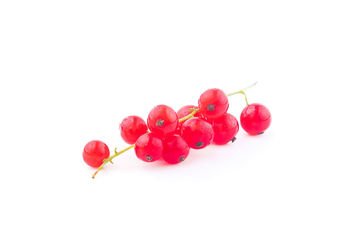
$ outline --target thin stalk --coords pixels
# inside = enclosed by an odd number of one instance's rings
[[[116,147],[115,150],[115,154],[104,160],[102,164],[96,171],[92,176],[92,178],[96,178],[95,177],[99,171],[103,169],[104,165],[105,165],[109,162],[111,162],[113,165],[113,161],[112,160],[116,157],[125,152],[133,148],[135,145],[133,144],[119,152],[118,153]]]
[[[246,93],[244,92],[248,89],[256,85],[258,83],[256,82],[246,87],[241,90],[231,93],[227,94],[228,97],[234,95],[239,94],[243,94],[245,98],[246,104],[247,105],[249,105]]]
[[[180,123],[184,121],[193,117],[194,117],[194,115],[200,110],[198,109],[194,109],[190,114],[180,119],[179,120]]]

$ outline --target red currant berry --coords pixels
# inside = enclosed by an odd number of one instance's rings
[[[213,141],[215,144],[222,145],[235,140],[235,137],[239,129],[239,125],[237,119],[232,115],[227,113],[222,116],[214,120],[212,123],[213,128],[214,132],[214,137]]]
[[[173,109],[168,106],[164,105],[159,105],[155,107],[154,107],[149,114],[147,120],[147,124],[151,132],[157,135],[162,138],[166,136],[167,135],[173,134],[176,130],[178,125],[178,117],[176,113]]]
[[[185,140],[180,136],[176,135],[173,135],[166,138],[165,139],[163,143],[163,159],[167,162],[171,164],[176,164],[185,160],[189,153],[189,147]]]
[[[271,120],[271,115],[269,110],[264,106],[260,104],[255,103],[249,105],[244,108],[241,114],[240,119],[241,125],[244,130],[251,135],[256,135],[261,134],[270,126]]]
[[[163,147],[162,140],[154,134],[152,133],[147,133],[145,134],[144,134],[138,138],[135,144],[135,152],[137,157],[142,160],[146,162],[153,162],[161,158],[162,157]]]
[[[146,124],[144,120],[141,118],[137,116],[129,116],[125,118],[124,118],[120,125],[121,136],[126,143],[130,144],[134,144],[139,137],[147,132],[148,129]]]
[[[214,134],[213,130],[212,125],[205,121],[199,118],[191,118],[184,123],[181,129],[181,134],[189,146],[190,148],[197,149],[201,149],[205,147],[210,144],[213,138]]]
[[[214,88],[215,89],[209,89],[202,93],[198,101],[200,111],[203,116],[209,119],[213,119],[219,117],[223,115],[227,112],[229,105],[228,99],[226,95],[222,90]]]
[[[107,145],[101,141],[95,140],[88,142],[85,146],[83,152],[83,158],[86,164],[87,164],[92,167],[97,168],[102,165],[103,161],[109,157],[110,153],[109,149]]]

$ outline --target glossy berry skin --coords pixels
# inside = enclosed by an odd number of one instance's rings
[[[146,124],[144,120],[141,118],[137,116],[129,116],[125,118],[124,118],[120,125],[120,128],[121,136],[126,143],[130,144],[134,144],[139,137],[147,132],[148,129]]]
[[[269,110],[264,106],[260,104],[255,103],[249,105],[244,108],[241,114],[240,119],[241,125],[244,130],[251,135],[256,135],[261,134],[270,126],[271,122],[271,115]]]
[[[167,162],[171,164],[176,164],[181,162],[185,160],[189,153],[189,147],[185,140],[180,136],[176,135],[172,135],[165,138],[163,142],[163,159]]]
[[[212,123],[214,133],[214,137],[213,141],[214,143],[219,145],[223,145],[231,141],[233,142],[235,139],[235,137],[239,130],[239,125],[237,119],[232,115],[228,113],[227,113],[220,117],[215,119]]]
[[[213,139],[214,135],[213,129],[211,124],[199,118],[191,118],[184,123],[181,129],[181,135],[187,143],[188,144],[190,148],[197,149],[201,149],[205,147],[210,144]]]
[[[162,157],[163,149],[163,144],[161,139],[154,134],[152,133],[146,133],[144,134],[138,138],[135,144],[135,153],[138,158],[146,162],[153,162],[161,158]]]
[[[214,88],[215,89],[209,89],[202,93],[198,101],[200,112],[205,117],[209,119],[214,119],[219,117],[223,115],[227,112],[229,105],[228,99],[227,96],[222,90]]]
[[[83,158],[85,162],[85,163],[94,168],[97,168],[102,165],[104,159],[106,159],[109,157],[110,153],[109,149],[107,145],[101,141],[97,140],[95,140],[88,142],[85,146],[83,152]]]
[[[162,138],[163,138],[168,135],[172,134],[176,131],[178,124],[178,118],[177,114],[173,109],[166,105],[159,105],[155,107],[154,107],[149,114],[147,120],[147,124],[151,132],[157,135]]]

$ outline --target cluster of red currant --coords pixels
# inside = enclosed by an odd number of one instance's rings
[[[159,105],[153,108],[149,114],[147,119],[147,123],[141,118],[137,116],[128,116],[121,122],[120,127],[121,135],[125,142],[132,145],[119,152],[115,149],[115,153],[110,156],[110,152],[108,146],[104,143],[97,140],[91,141],[85,145],[83,153],[83,159],[90,166],[99,169],[93,174],[93,178],[108,162],[113,163],[113,159],[117,156],[134,147],[137,158],[147,162],[153,162],[161,158],[171,164],[175,164],[184,161],[189,154],[190,148],[195,149],[201,149],[206,147],[212,142],[219,145],[225,144],[236,139],[235,137],[239,129],[239,125],[237,119],[232,115],[227,112],[229,105],[228,96],[239,94],[244,94],[247,106],[242,111],[240,118],[241,125],[244,130],[251,135],[255,135],[262,134],[269,126],[271,122],[271,115],[269,111],[265,106],[256,103],[252,104],[248,103],[246,95],[244,91],[256,84],[254,84],[244,89],[233,93],[225,94],[221,89],[210,89],[202,93],[198,101],[198,106],[190,105],[184,106],[176,113],[171,107],[164,105]]]

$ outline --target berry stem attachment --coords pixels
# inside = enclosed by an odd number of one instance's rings
[[[256,85],[258,83],[256,82],[246,87],[241,90],[231,93],[227,94],[228,97],[234,95],[239,94],[243,94],[245,97],[246,104],[249,105],[246,93],[244,92],[248,89]]]
[[[103,169],[104,165],[105,165],[109,162],[113,164],[113,161],[112,160],[116,157],[125,152],[133,148],[134,146],[135,145],[130,145],[130,146],[126,148],[119,152],[117,152],[117,148],[115,148],[115,154],[104,160],[102,164],[101,165],[92,176],[92,178],[96,178],[95,177],[99,171]]]
[[[245,98],[246,104],[247,105],[249,105],[248,101],[247,96],[243,90],[239,91],[238,91],[234,93],[232,93],[226,96],[229,96],[237,94],[243,94]]]

